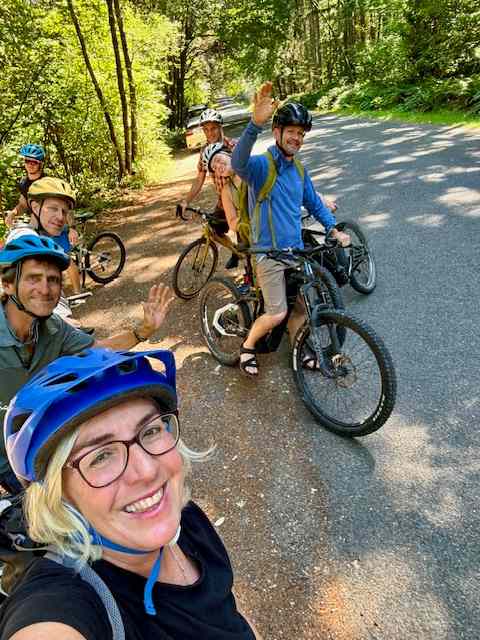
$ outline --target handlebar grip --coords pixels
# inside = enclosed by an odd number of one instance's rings
[[[176,217],[180,217],[183,221],[189,221],[189,218],[184,215],[184,212],[181,204],[177,204],[176,207]]]

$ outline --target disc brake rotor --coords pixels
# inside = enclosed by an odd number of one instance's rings
[[[232,302],[214,311],[213,326],[218,333],[226,337],[234,336],[238,336],[240,326],[238,312],[238,306]]]
[[[331,364],[333,368],[334,378],[338,387],[347,388],[351,388],[356,382],[358,378],[356,369],[350,357],[341,353],[334,355],[331,359]]]

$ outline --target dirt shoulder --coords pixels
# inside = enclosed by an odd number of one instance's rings
[[[311,457],[314,427],[296,393],[288,363],[286,345],[277,353],[261,357],[261,374],[258,384],[244,378],[237,369],[222,367],[210,356],[200,334],[197,299],[187,302],[176,300],[165,324],[151,343],[174,350],[177,363],[183,437],[190,447],[200,450],[215,444],[217,449],[213,460],[194,467],[191,479],[193,497],[215,522],[230,554],[235,572],[235,589],[241,604],[265,638],[331,639],[363,638],[360,627],[345,618],[342,588],[329,573],[328,546],[329,528],[326,507],[326,493]],[[182,248],[200,234],[200,227],[194,223],[187,225],[175,219],[174,206],[187,191],[194,175],[196,156],[183,154],[177,159],[174,178],[158,186],[147,189],[136,196],[133,204],[109,214],[106,224],[121,235],[127,249],[126,267],[120,278],[104,287],[92,286],[95,295],[74,313],[84,324],[96,326],[99,338],[113,334],[141,317],[141,305],[151,285],[157,282],[170,283],[172,269]],[[216,199],[213,188],[208,186],[197,201],[199,205],[212,205]],[[228,254],[221,251],[220,266],[228,259]]]

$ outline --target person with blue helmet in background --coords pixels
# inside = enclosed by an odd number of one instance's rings
[[[144,311],[142,325],[137,329],[130,329],[95,343],[93,337],[75,328],[53,313],[61,294],[62,274],[68,267],[70,258],[52,238],[35,235],[24,235],[8,242],[0,252],[0,267],[3,292],[0,305],[0,421],[2,420],[9,401],[26,382],[45,365],[62,355],[76,353],[94,344],[120,350],[129,349],[152,336],[162,325],[172,297],[167,287],[156,285],[151,287],[147,301],[143,303]],[[13,494],[20,488],[9,467],[4,450],[4,443],[0,437],[0,485]]]
[[[24,212],[29,211],[29,207],[27,194],[30,186],[45,175],[43,170],[45,158],[45,151],[42,145],[38,144],[30,143],[22,146],[19,152],[24,161],[24,167],[27,175],[22,178],[18,184],[18,188],[20,192],[20,197],[18,203],[11,211],[7,212],[5,219],[6,226],[12,226],[16,217]]]
[[[26,521],[31,538],[50,547],[47,556],[34,561],[3,606],[0,618],[0,639],[94,640],[121,637],[131,640],[199,640],[253,640],[258,637],[238,609],[232,592],[233,574],[226,548],[204,512],[190,499],[185,481],[191,462],[206,459],[213,449],[199,454],[188,449],[180,437],[173,353],[160,350],[137,353],[92,349],[73,356],[62,357],[39,372],[11,401],[5,420],[4,432],[10,464],[21,481],[27,486],[25,496]],[[110,598],[99,599],[98,577]],[[93,589],[85,573],[96,573],[97,585]],[[114,635],[120,624],[125,635]]]

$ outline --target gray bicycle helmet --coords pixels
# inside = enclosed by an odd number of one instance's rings
[[[209,108],[201,113],[199,120],[199,124],[202,125],[211,122],[218,124],[222,126],[223,124],[223,118],[219,112],[213,109]]]

